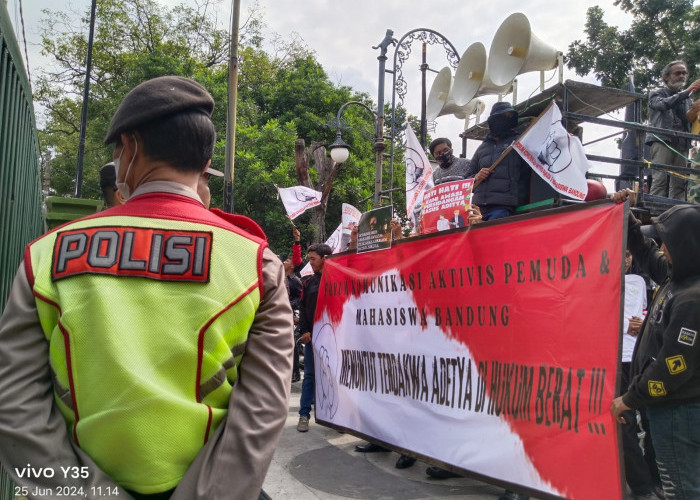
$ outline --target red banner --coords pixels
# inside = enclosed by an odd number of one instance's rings
[[[619,355],[625,207],[604,202],[588,204],[475,225],[464,230],[399,241],[377,259],[376,254],[345,254],[327,260],[320,289],[313,337],[316,360],[316,419],[413,453],[434,462],[448,464],[482,478],[526,492],[570,499],[621,498],[622,490],[616,427],[609,410],[614,393]]]

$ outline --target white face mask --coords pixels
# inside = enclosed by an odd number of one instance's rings
[[[128,166],[123,182],[118,182],[119,175],[120,161],[124,150],[122,147],[122,151],[119,156],[114,162],[115,170],[115,176],[117,180],[116,184],[118,189],[124,200],[128,200],[131,194],[130,188],[126,182],[127,177],[130,169],[135,159],[138,148],[138,143],[134,136],[135,148],[134,155],[131,161]]]

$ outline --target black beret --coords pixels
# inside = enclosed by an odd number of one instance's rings
[[[114,162],[110,162],[101,167],[99,172],[100,178],[100,188],[111,187],[116,187],[116,172]]]
[[[189,110],[198,110],[210,117],[214,107],[214,100],[205,88],[198,83],[190,79],[178,76],[164,76],[152,79],[140,84],[130,91],[122,101],[112,119],[104,141],[106,145],[117,142],[121,133],[136,128],[140,125],[158,118]]]

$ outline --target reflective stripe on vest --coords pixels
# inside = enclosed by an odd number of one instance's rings
[[[122,216],[107,216],[74,222],[33,242],[29,247],[34,291],[40,323],[50,345],[50,362],[57,405],[71,428],[75,440],[101,468],[125,488],[146,494],[163,492],[176,486],[206,440],[226,416],[230,396],[251,325],[260,302],[259,263],[261,243],[229,230],[198,223]]]
[[[200,384],[199,391],[200,400],[205,399],[207,395],[220,387],[227,380],[227,371],[237,366],[236,358],[240,358],[245,351],[246,342],[233,347],[231,350],[231,357],[224,362],[221,369],[208,380]]]

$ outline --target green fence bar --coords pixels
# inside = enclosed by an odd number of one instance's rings
[[[42,199],[40,176],[38,143],[31,89],[7,10],[6,3],[0,0],[0,314],[4,308],[15,272],[21,260],[24,246],[43,232]],[[0,473],[0,500],[14,500],[14,485],[3,469]]]
[[[21,258],[25,245],[43,232],[42,201],[38,143],[31,89],[4,2],[0,2],[0,313],[3,309],[13,277]]]

